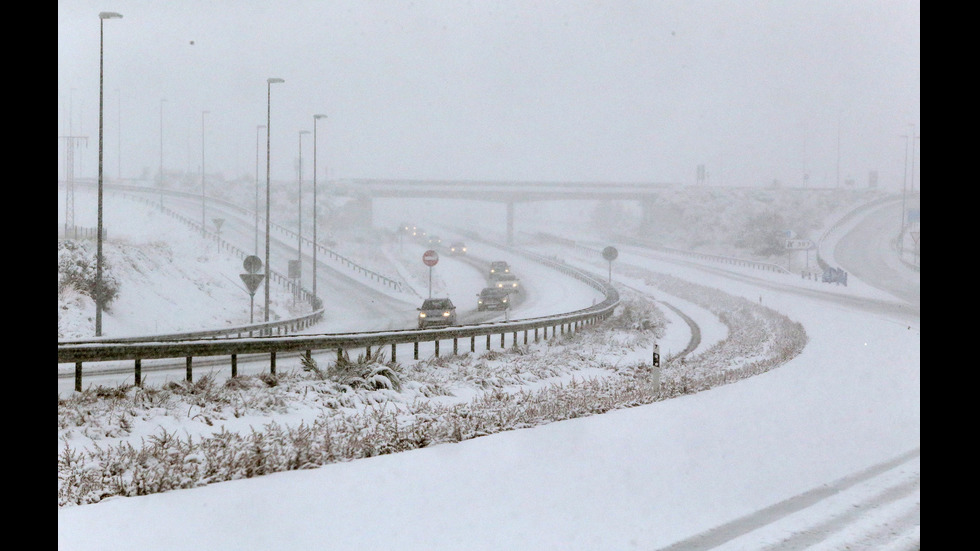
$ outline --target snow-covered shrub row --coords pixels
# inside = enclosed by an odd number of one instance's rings
[[[678,362],[670,362],[665,367],[662,379],[665,395],[671,395],[695,392],[764,372],[788,361],[800,353],[807,342],[807,336],[803,326],[780,313],[743,298],[733,296],[719,290],[685,281],[670,275],[653,272],[635,267],[621,267],[628,275],[643,278],[646,283],[660,288],[669,294],[683,298],[716,314],[728,329],[728,337],[702,352]]]
[[[383,356],[355,362],[358,380],[366,381],[386,366],[401,385],[401,392],[388,385],[344,384],[330,379],[329,370],[307,361],[304,371],[273,376],[243,377],[223,386],[204,379],[196,383],[175,383],[161,390],[130,388],[84,392],[59,402],[59,439],[65,442],[59,454],[59,506],[93,503],[111,496],[134,496],[379,455],[465,439],[644,404],[730,382],[768,370],[799,353],[806,339],[801,327],[777,313],[724,293],[669,278],[657,278],[671,293],[725,313],[730,332],[727,340],[682,364],[666,364],[660,378],[645,361],[625,360],[630,348],[647,350],[663,331],[664,316],[647,300],[626,291],[623,306],[607,323],[556,337],[539,346],[515,346],[505,349],[438,358],[401,365],[385,364]],[[227,430],[224,419],[302,411],[316,411],[313,417],[292,425],[271,420],[260,429]],[[174,416],[188,436],[184,438],[163,429],[136,441],[137,425],[148,426],[156,415]],[[740,362],[729,362],[727,354],[742,354]],[[649,330],[637,319],[653,321]],[[470,389],[473,398],[460,400]],[[91,445],[71,445],[81,439]]]

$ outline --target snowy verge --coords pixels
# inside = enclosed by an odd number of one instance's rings
[[[518,346],[502,352],[448,356],[403,364],[386,364],[383,355],[346,363],[345,378],[327,377],[332,367],[307,364],[307,371],[239,378],[222,387],[204,378],[192,384],[173,383],[159,390],[124,387],[86,391],[59,402],[59,507],[97,502],[108,497],[141,495],[385,454],[589,415],[693,393],[767,371],[798,355],[807,341],[802,327],[772,310],[716,290],[661,276],[657,284],[715,311],[729,328],[729,337],[689,361],[668,363],[655,370],[648,364],[653,341],[663,335],[664,317],[647,297],[631,295],[617,314],[601,325],[529,346]]]

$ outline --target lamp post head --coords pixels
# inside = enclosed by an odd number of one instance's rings
[[[276,83],[282,83],[285,81],[284,80],[280,78],[276,78],[272,77],[274,78],[268,78],[267,81],[269,84]]]
[[[120,18],[124,17],[120,14],[115,12],[101,12],[100,11],[99,16],[100,19],[105,19]]]
[[[314,117],[315,121],[317,119],[327,118],[327,115],[323,114],[315,114]]]
[[[306,134],[310,134],[310,131],[304,130],[299,131],[300,136],[301,135]]]

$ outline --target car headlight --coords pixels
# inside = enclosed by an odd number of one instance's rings
[[[421,318],[425,318],[426,316],[425,312],[420,312],[419,317]]]

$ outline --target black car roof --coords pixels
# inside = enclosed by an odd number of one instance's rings
[[[491,294],[503,294],[507,292],[505,290],[493,287],[487,287],[482,290],[481,293],[482,294],[486,295]]]
[[[425,299],[423,303],[422,308],[427,309],[435,309],[448,308],[453,307],[451,300],[447,298],[433,298],[429,299]]]

